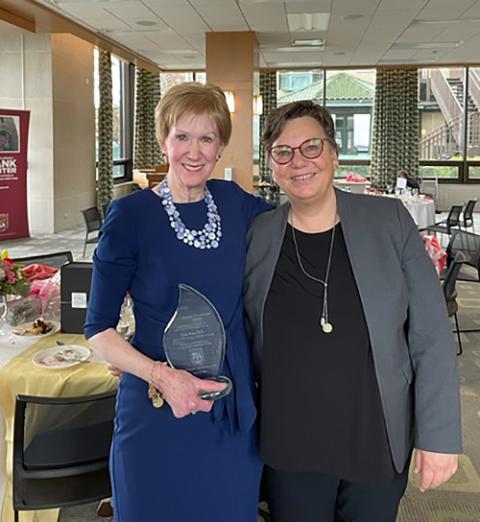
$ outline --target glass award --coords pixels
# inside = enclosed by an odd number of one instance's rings
[[[163,345],[168,362],[173,368],[186,370],[197,377],[228,384],[224,390],[217,392],[200,392],[199,396],[203,399],[212,400],[220,399],[232,391],[232,382],[229,378],[218,375],[224,363],[226,344],[226,338],[223,323],[217,310],[207,297],[197,290],[185,284],[178,284],[179,296],[177,307],[163,333]]]

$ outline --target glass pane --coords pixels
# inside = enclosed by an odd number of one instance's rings
[[[179,73],[166,73],[162,72],[160,75],[160,87],[162,95],[170,88],[175,85],[185,82],[190,82],[194,81],[194,76],[193,72]]]
[[[112,55],[111,57],[112,71],[112,151],[113,159],[120,159],[123,155],[121,144],[121,131],[122,127],[121,116],[121,98],[122,94],[121,85],[121,62],[117,57]]]
[[[362,70],[343,70],[327,71],[326,86],[326,105],[334,119],[336,130],[336,137],[341,159],[370,159],[371,151],[371,138],[373,107],[375,88],[375,70],[370,69]]]
[[[121,164],[122,165],[114,165],[113,168],[113,177],[114,179],[119,178],[121,178],[125,176],[125,165]]]
[[[468,159],[480,160],[480,68],[471,67],[473,68],[469,68],[469,82],[468,105],[468,130],[467,153]]]
[[[447,166],[444,165],[440,166],[420,166],[420,174],[422,178],[433,178],[437,177],[439,179],[454,179],[458,178],[459,174],[457,166]]]
[[[464,90],[465,67],[449,68],[419,69],[419,103],[421,136],[420,141],[420,160],[462,160],[463,142]]]
[[[349,175],[354,175],[361,176],[366,178],[370,178],[370,165],[342,165],[337,168],[335,172],[335,178],[344,178]]]
[[[469,166],[468,169],[468,175],[470,179],[480,179],[480,166]]]
[[[322,105],[323,105],[323,71],[316,70],[310,71],[290,71],[278,72],[277,79],[277,105],[281,106],[294,101],[301,100],[313,100]]]

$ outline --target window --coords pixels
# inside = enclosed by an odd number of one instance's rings
[[[112,55],[111,59],[112,65],[112,142],[113,176],[115,182],[122,182],[132,179],[133,119],[133,111],[134,69],[132,65]],[[94,49],[94,95],[96,127],[96,157],[98,162],[98,118],[99,96],[99,57],[98,50]]]
[[[423,69],[419,71],[420,150],[421,170],[423,176],[458,181],[479,180],[478,165],[474,164],[480,160],[480,68],[451,67],[453,68]]]
[[[336,131],[336,140],[339,148],[340,158],[343,164],[360,160],[370,160],[373,107],[375,88],[375,70],[364,70],[326,71],[326,105],[334,119]]]

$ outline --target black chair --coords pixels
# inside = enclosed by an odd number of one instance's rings
[[[63,265],[73,261],[73,256],[71,251],[63,251],[59,252],[43,254],[18,258],[17,256],[14,261],[25,266],[35,263],[47,265],[60,268]]]
[[[446,219],[436,223],[433,225],[426,228],[427,232],[441,233],[449,235],[452,233],[452,229],[460,226],[460,219],[463,208],[463,206],[459,205],[453,205],[450,210],[448,215]]]
[[[15,515],[14,522],[19,522],[19,511],[58,508],[97,501],[111,496],[110,478],[108,468],[109,454],[112,435],[116,392],[79,397],[61,398],[27,396],[17,395],[15,410],[13,452],[13,506]]]
[[[472,231],[475,232],[474,223],[473,213],[475,206],[477,202],[477,199],[472,199],[474,200],[469,200],[465,206],[463,213],[462,220],[462,222],[463,228],[467,228],[472,227]]]
[[[460,281],[480,282],[480,235],[462,230],[455,230],[451,236],[449,243],[446,249],[448,258],[447,264],[449,265],[455,258],[459,252],[463,254],[463,264],[472,267],[476,270],[475,276],[469,275],[463,266],[459,276]]]
[[[459,348],[456,355],[461,355],[463,351],[461,339],[461,332],[459,328],[458,317],[457,313],[458,311],[456,284],[460,270],[464,261],[463,253],[459,252],[450,264],[445,275],[442,287],[446,303],[449,318],[450,317],[454,317],[457,337]]]
[[[87,244],[96,244],[99,239],[99,233],[101,229],[102,223],[102,218],[99,211],[97,207],[91,207],[81,211],[85,222],[86,229],[86,233],[84,242],[83,253],[83,258],[85,255]],[[89,237],[89,233],[97,232],[96,236],[92,237]]]

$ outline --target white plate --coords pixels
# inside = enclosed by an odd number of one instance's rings
[[[58,321],[48,320],[47,319],[46,323],[52,326],[51,330],[45,333],[41,334],[32,335],[25,332],[28,328],[32,328],[33,322],[23,323],[12,328],[11,331],[12,335],[19,337],[35,339],[45,337],[52,335],[56,333],[60,330],[60,324]]]
[[[66,344],[61,346],[55,346],[39,352],[32,358],[34,364],[42,368],[55,369],[67,368],[88,360],[91,354],[91,350],[81,345]]]

